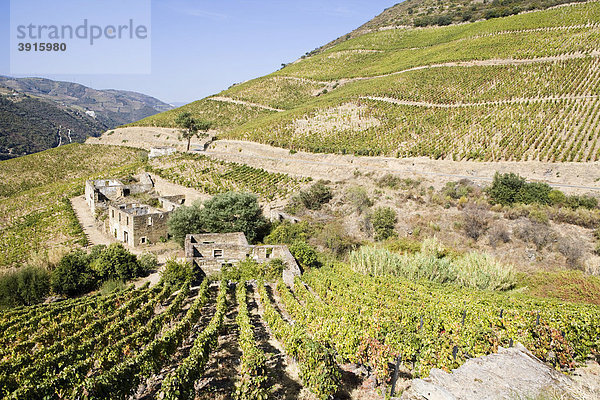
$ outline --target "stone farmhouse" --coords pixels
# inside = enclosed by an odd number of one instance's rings
[[[104,215],[101,229],[118,240],[131,247],[137,247],[156,243],[168,239],[167,221],[172,211],[185,203],[185,195],[158,196],[154,190],[154,183],[150,175],[145,173],[141,176],[137,182],[126,184],[116,179],[109,179],[87,180],[85,188],[85,199],[93,215],[97,217],[101,211]],[[160,209],[146,204],[142,204],[134,198],[136,194],[147,194],[156,201],[156,206],[160,205]]]
[[[120,202],[120,200],[127,196],[151,191],[154,187],[154,183],[150,175],[146,173],[141,175],[139,181],[131,184],[125,184],[116,179],[109,179],[87,180],[85,186],[85,199],[93,215],[95,215],[97,209],[106,210],[111,202]]]
[[[236,233],[222,233],[218,234],[212,233],[187,235],[185,242],[185,255],[187,260],[198,267],[207,275],[218,273],[223,266],[233,265],[249,257],[260,263],[268,262],[273,259],[281,259],[286,266],[282,276],[287,285],[293,285],[294,277],[301,275],[301,270],[286,245],[250,245],[242,232]]]
[[[109,205],[108,212],[108,229],[110,234],[120,241],[132,247],[136,247],[142,245],[153,244],[168,239],[168,234],[167,221],[171,211],[163,211],[147,205],[133,203],[128,204]]]

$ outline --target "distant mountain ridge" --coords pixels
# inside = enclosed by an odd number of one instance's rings
[[[88,136],[97,136],[106,130],[172,109],[171,105],[150,96],[135,92],[119,90],[97,90],[77,83],[58,81],[42,78],[16,78],[0,76],[0,159],[36,152],[74,141],[83,142]]]
[[[153,97],[136,92],[110,89],[106,90],[97,90],[77,83],[58,81],[42,78],[13,78],[0,76],[0,86],[22,93],[58,102],[68,106],[76,107],[86,111],[93,111],[100,122],[110,128],[129,123],[160,112],[170,110],[172,106]]]

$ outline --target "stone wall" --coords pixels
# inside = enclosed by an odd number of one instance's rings
[[[287,267],[283,273],[283,278],[286,284],[293,286],[293,279],[301,274],[301,270],[286,245],[273,245],[255,246],[249,245],[243,233],[228,233],[226,234],[216,234],[186,235],[185,250],[186,259],[197,266],[207,275],[219,273],[222,267],[226,265],[234,265],[249,257],[260,263],[264,263],[274,259],[281,259]]]
[[[124,209],[117,206],[109,206],[108,215],[109,213],[108,224],[109,234],[118,240],[132,247],[136,247],[159,242],[162,238],[166,239],[168,234],[167,221],[170,214],[171,213],[150,209],[152,211],[138,215],[130,211],[137,208]]]

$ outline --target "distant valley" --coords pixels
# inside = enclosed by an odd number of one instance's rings
[[[116,90],[96,90],[77,83],[55,81],[41,78],[20,78],[0,77],[0,160],[33,153],[73,142],[83,142],[87,137],[96,136],[109,129],[169,110],[174,107],[155,98],[136,92]]]

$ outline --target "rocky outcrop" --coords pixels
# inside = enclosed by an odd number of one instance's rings
[[[592,380],[579,377],[574,379],[544,364],[519,343],[515,347],[507,348],[499,348],[498,353],[468,360],[465,364],[450,373],[437,369],[431,370],[430,377],[423,379],[414,379],[409,389],[402,394],[401,400],[479,400],[524,399],[550,398],[571,399],[598,399],[600,395],[600,382],[594,388],[593,379],[597,377],[596,372],[592,372]],[[585,371],[584,375],[589,375],[589,371]]]

